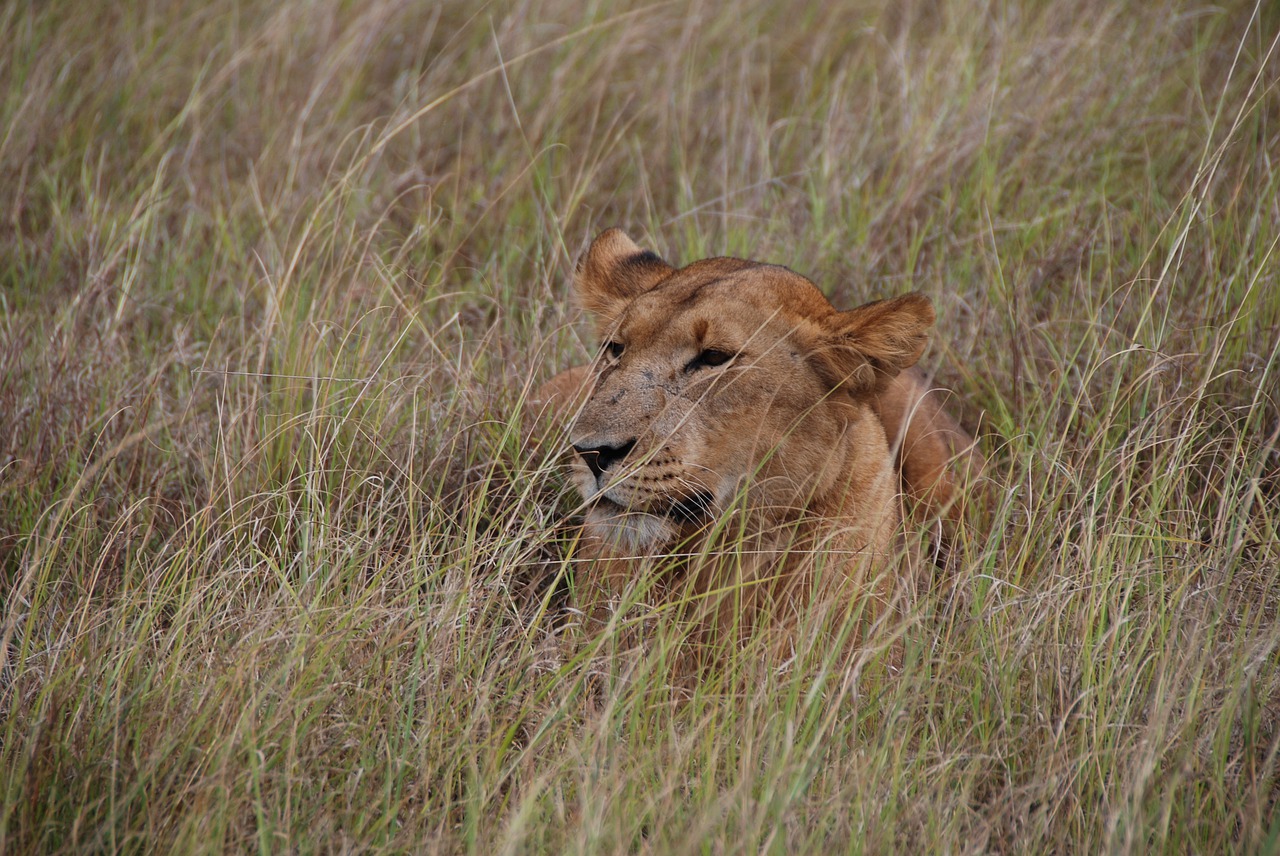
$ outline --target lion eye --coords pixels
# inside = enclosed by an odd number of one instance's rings
[[[604,344],[604,348],[608,355],[613,359],[619,359],[625,348],[623,344],[611,341]]]
[[[735,354],[715,349],[705,349],[686,365],[685,371],[695,371],[702,368],[722,366],[732,360]]]

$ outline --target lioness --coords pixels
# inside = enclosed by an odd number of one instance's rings
[[[742,259],[712,258],[677,269],[614,228],[599,235],[577,265],[573,286],[579,303],[594,319],[603,347],[594,363],[564,371],[539,389],[534,403],[572,415],[573,479],[586,504],[581,556],[588,558],[585,590],[598,602],[618,596],[637,576],[646,558],[674,553],[690,556],[682,580],[655,581],[646,598],[659,600],[679,583],[701,594],[728,587],[737,589],[731,610],[716,608],[721,620],[748,627],[762,610],[774,618],[830,586],[870,581],[879,560],[897,552],[905,495],[921,515],[946,522],[957,519],[964,480],[983,463],[971,437],[945,412],[914,366],[936,317],[929,299],[915,293],[838,312],[809,280],[787,268]],[[730,564],[716,561],[707,539],[727,533],[740,548]]]

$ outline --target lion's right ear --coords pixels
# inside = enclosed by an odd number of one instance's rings
[[[639,295],[649,290],[675,270],[653,252],[644,250],[620,229],[612,228],[600,234],[577,264],[574,279],[574,292],[581,307],[596,316],[600,329],[607,329],[614,324],[625,306]]]

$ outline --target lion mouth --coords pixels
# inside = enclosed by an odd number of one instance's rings
[[[685,498],[671,501],[646,509],[626,506],[601,493],[595,499],[596,507],[608,514],[623,515],[630,513],[649,514],[666,517],[678,523],[689,525],[704,525],[715,517],[714,495],[708,491],[699,491]]]
[[[682,523],[689,524],[703,524],[711,520],[715,515],[714,502],[714,497],[710,492],[701,491],[674,503],[666,511],[667,516]]]

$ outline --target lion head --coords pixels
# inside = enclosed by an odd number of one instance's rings
[[[677,269],[615,229],[600,234],[577,266],[574,285],[578,301],[593,317],[602,345],[569,439],[574,449],[573,480],[587,504],[587,532],[632,552],[652,553],[689,536],[734,509],[741,509],[757,531],[799,518],[840,518],[862,548],[884,542],[897,524],[897,481],[883,426],[871,406],[876,394],[920,357],[935,317],[929,299],[915,293],[838,312],[809,280],[785,267],[732,258],[708,259]]]

